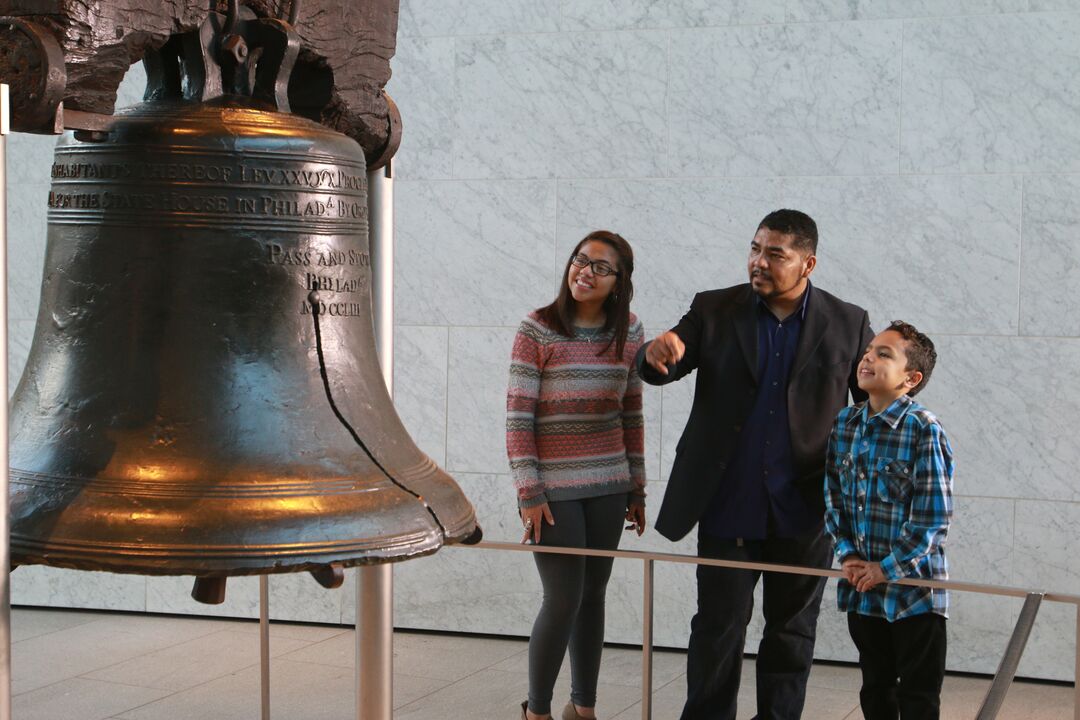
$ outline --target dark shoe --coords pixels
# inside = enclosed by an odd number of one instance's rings
[[[521,720],[527,720],[527,712],[526,714],[528,700],[521,702]]]
[[[579,715],[573,702],[571,700],[565,707],[562,714],[562,720],[587,720]]]

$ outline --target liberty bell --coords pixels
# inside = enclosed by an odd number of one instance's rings
[[[117,114],[109,129],[66,136],[56,148],[48,206],[48,236],[40,308],[29,359],[11,404],[10,494],[12,563],[155,575],[195,575],[197,600],[221,601],[225,576],[310,570],[323,583],[332,586],[344,566],[395,561],[433,553],[445,543],[479,540],[474,510],[454,481],[416,447],[394,411],[376,359],[370,294],[365,155],[354,140],[288,111],[287,85],[299,44],[289,22],[263,18],[232,2],[229,14],[211,12],[197,31],[175,36],[145,59],[148,84],[144,103]]]

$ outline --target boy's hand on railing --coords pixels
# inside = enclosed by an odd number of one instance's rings
[[[888,581],[879,563],[869,562],[864,562],[862,572],[856,576],[855,587],[856,591],[860,592],[866,592],[878,585]]]
[[[857,583],[858,576],[861,575],[866,564],[866,561],[854,555],[850,555],[841,562],[841,570],[844,575],[844,579],[853,585]]]

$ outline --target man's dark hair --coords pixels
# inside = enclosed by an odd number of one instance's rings
[[[894,320],[887,329],[897,332],[908,343],[905,352],[907,363],[905,369],[918,371],[922,373],[922,379],[919,384],[910,390],[907,394],[914,397],[927,383],[936,364],[937,354],[933,343],[928,336],[918,330],[911,324],[898,320]]]
[[[781,233],[795,235],[793,245],[795,249],[812,255],[816,255],[818,240],[818,231],[815,221],[808,215],[800,211],[789,209],[780,209],[770,213],[759,223],[758,230],[765,228]]]

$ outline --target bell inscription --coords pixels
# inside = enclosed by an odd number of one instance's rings
[[[99,210],[103,215],[91,221],[123,222],[123,211],[137,212],[140,223],[173,224],[179,219],[167,216],[147,217],[146,212],[183,213],[182,222],[199,219],[211,220],[240,215],[250,218],[335,222],[334,232],[354,232],[366,235],[367,223],[366,186],[363,165],[351,172],[325,164],[306,163],[304,168],[215,162],[96,162],[65,158],[61,153],[85,155],[97,149],[92,148],[61,149],[51,171],[53,186],[47,200],[50,211]],[[50,222],[85,222],[89,219],[81,215],[50,215]]]

